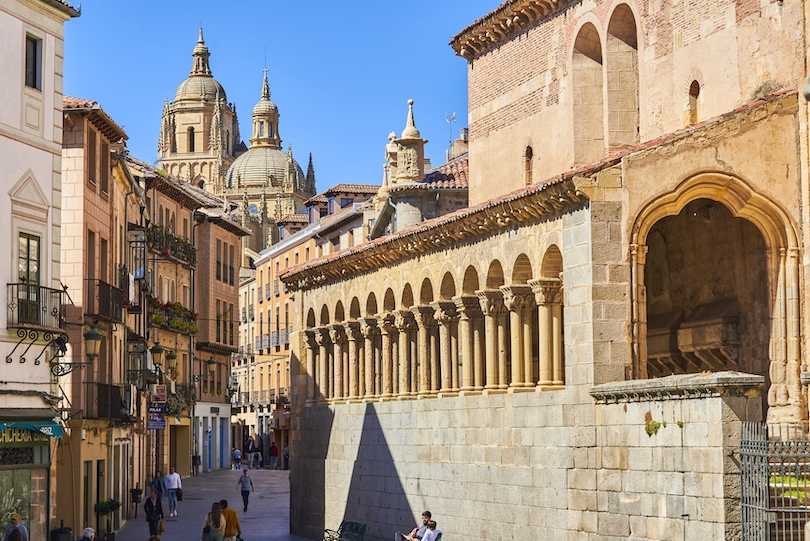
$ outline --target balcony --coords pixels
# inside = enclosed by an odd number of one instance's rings
[[[270,391],[268,390],[263,390],[259,391],[260,394],[259,398],[259,402],[262,404],[268,404],[270,399]]]
[[[279,296],[280,292],[280,283],[279,279],[275,279],[274,284],[274,292],[275,296]]]
[[[124,291],[101,280],[93,279],[85,279],[84,313],[87,317],[102,319],[119,324],[123,321],[123,311],[125,303]]]
[[[195,313],[178,303],[169,303],[163,304],[158,300],[154,298],[150,298],[150,321],[152,325],[171,331],[183,334],[192,335],[197,333],[197,317]]]
[[[240,395],[240,404],[245,405],[249,404],[249,393],[247,392],[241,392]]]
[[[271,294],[270,285],[268,282],[265,286],[265,292],[267,301],[268,300],[270,300],[272,296]],[[276,289],[276,291],[276,296],[278,293]]]
[[[255,319],[254,309],[254,306],[252,305],[251,304],[248,308],[248,316],[251,322],[252,321]]]
[[[179,262],[192,266],[196,265],[196,249],[192,243],[184,238],[178,237],[158,225],[152,224],[147,228],[146,233],[147,241],[150,249]]]
[[[130,401],[134,398],[129,396],[128,387],[125,391],[124,386],[90,382],[84,384],[85,390],[85,410],[84,414],[85,418],[98,419],[108,419],[125,422],[131,422],[135,419],[130,415],[131,407]]]
[[[258,302],[261,303],[263,302],[262,289],[263,289],[261,285],[258,285],[257,288]]]
[[[247,312],[246,307],[243,306],[241,309],[241,321],[242,323],[246,323],[247,321]]]
[[[282,346],[287,346],[289,343],[289,331],[288,329],[284,329],[279,332],[279,345]]]
[[[25,283],[9,283],[7,287],[7,329],[17,328],[61,332],[64,328],[64,291]]]

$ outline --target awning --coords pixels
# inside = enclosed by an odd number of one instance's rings
[[[31,420],[19,421],[4,421],[0,420],[0,432],[11,429],[24,430],[41,434],[49,437],[60,438],[64,435],[64,429],[60,424],[52,420],[43,420],[35,421]]]

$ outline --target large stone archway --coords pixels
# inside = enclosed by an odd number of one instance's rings
[[[805,420],[800,381],[799,249],[795,230],[789,218],[781,208],[739,178],[724,173],[706,172],[687,178],[674,190],[657,197],[644,206],[636,218],[631,234],[632,356],[628,372],[635,378],[649,378],[670,373],[730,369],[759,372],[768,378],[768,420],[772,423],[793,423]],[[692,253],[676,264],[679,274],[673,280],[681,284],[674,293],[669,290],[670,263],[660,259],[674,253],[680,259],[687,250],[704,251],[704,256],[729,264],[729,269],[711,271]],[[737,278],[722,279],[724,273],[733,274],[735,265],[743,267]],[[755,280],[757,269],[762,269],[765,279]],[[700,234],[700,227],[708,229],[711,233]],[[678,240],[677,235],[686,235],[687,239]],[[688,283],[704,278],[704,283]]]

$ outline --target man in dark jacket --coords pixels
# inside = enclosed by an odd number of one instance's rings
[[[150,495],[145,501],[144,508],[146,519],[148,523],[150,536],[156,536],[162,534],[159,530],[160,522],[164,517],[161,500],[156,489],[153,487],[150,488]]]

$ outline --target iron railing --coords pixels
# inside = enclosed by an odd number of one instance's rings
[[[113,322],[120,323],[123,321],[123,311],[125,303],[124,291],[101,280],[95,279],[85,279],[85,288],[84,311],[85,315],[89,317],[102,319]]]
[[[190,241],[175,235],[169,231],[156,224],[148,226],[146,233],[147,241],[151,249],[165,256],[170,257],[180,262],[193,266],[196,264],[196,249]]]
[[[64,330],[64,291],[25,283],[9,283],[7,287],[7,328],[39,329],[48,330]]]
[[[106,418],[119,421],[132,421],[133,419],[129,414],[130,406],[127,400],[129,399],[122,386],[111,384],[92,382],[84,383],[85,401],[85,406],[84,417],[92,419],[104,419]]]
[[[806,526],[810,520],[810,440],[805,432],[799,428],[768,426],[763,423],[745,422],[743,426],[740,447],[742,541],[804,541],[810,537],[806,535]]]

